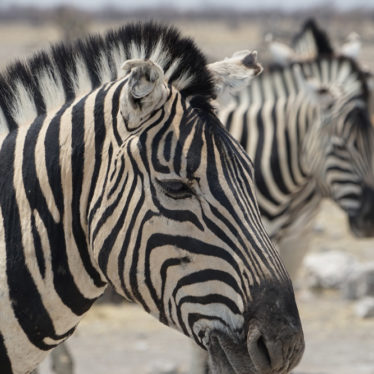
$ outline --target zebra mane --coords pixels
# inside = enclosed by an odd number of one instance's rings
[[[107,32],[104,36],[93,35],[70,44],[63,43],[52,45],[49,50],[39,52],[24,62],[19,61],[10,65],[4,73],[0,75],[0,132],[10,131],[24,124],[30,123],[37,117],[59,108],[78,97],[82,96],[105,83],[121,77],[122,73],[121,66],[125,60],[136,58],[143,58],[152,60],[163,68],[167,81],[178,89],[183,96],[191,98],[191,105],[197,108],[210,109],[209,99],[214,98],[214,87],[212,78],[206,67],[206,59],[191,39],[182,37],[175,28],[157,24],[152,22],[145,23],[131,23],[117,30]]]
[[[312,60],[300,61],[295,61],[286,66],[281,66],[277,64],[270,65],[264,69],[265,73],[279,73],[283,75],[288,71],[294,72],[296,66],[300,67],[302,72],[304,72],[306,78],[308,78],[308,66],[317,65],[317,70],[321,75],[321,67],[323,62],[326,62],[330,64],[336,63],[339,71],[345,70],[343,78],[339,78],[339,83],[343,85],[347,83],[348,76],[351,80],[353,79],[359,82],[360,97],[368,104],[369,98],[369,90],[366,72],[362,70],[357,62],[353,59],[349,57],[340,55],[339,56],[333,55],[322,55]],[[266,74],[263,74],[255,80],[259,81],[266,78]]]
[[[308,34],[311,36],[314,43],[314,47],[316,48],[315,52],[317,56],[326,55],[333,55],[334,51],[329,38],[326,32],[319,27],[314,19],[310,18],[305,21],[301,30],[293,39],[292,45],[295,47],[302,42],[303,38],[306,38]]]

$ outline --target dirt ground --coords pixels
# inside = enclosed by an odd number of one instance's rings
[[[74,336],[69,341],[69,346],[74,355],[76,374],[154,374],[158,372],[157,367],[166,363],[174,364],[187,374],[191,355],[189,341],[179,333],[166,328],[133,305],[107,306],[100,305],[93,308],[82,322]],[[352,302],[342,300],[338,292],[312,293],[305,288],[305,279],[301,276],[296,286],[298,303],[304,328],[306,343],[306,351],[303,359],[296,371],[297,374],[374,374],[374,319],[363,320],[354,315]],[[198,44],[208,56],[225,57],[237,50],[255,47],[261,50],[264,31],[268,26],[274,32],[277,26],[287,27],[274,23],[252,24],[196,23],[182,23],[178,23],[183,32],[195,38]],[[348,233],[344,215],[331,204],[326,203],[317,219],[315,231],[311,245],[311,251],[322,251],[336,249],[349,252],[355,255],[362,261],[374,261],[374,240],[356,240]],[[59,32],[53,25],[33,26],[21,24],[0,24],[0,68],[4,66],[16,57],[28,56],[34,51],[60,38]],[[374,23],[366,21],[358,25],[365,33],[365,42],[362,60],[370,68],[374,69]],[[108,27],[108,24],[90,25],[91,30],[100,31]],[[48,359],[42,366],[42,374],[50,374]],[[339,28],[333,22],[327,26],[338,34]],[[302,21],[296,23],[292,29],[296,30]]]

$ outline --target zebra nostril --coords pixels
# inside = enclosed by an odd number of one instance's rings
[[[255,373],[267,374],[268,373],[283,373],[286,368],[293,368],[299,360],[304,347],[303,338],[297,333],[293,333],[289,331],[285,332],[281,330],[278,334],[270,334],[271,337],[263,333],[256,325],[251,327],[247,337],[247,348],[250,359],[255,369]]]
[[[248,333],[247,340],[247,347],[248,353],[257,373],[258,371],[260,373],[267,372],[271,369],[271,357],[269,352],[264,338],[260,331],[256,326]]]
[[[258,338],[257,343],[257,347],[258,351],[262,353],[269,366],[271,366],[271,360],[269,352],[267,346],[266,346],[264,337],[262,335]]]

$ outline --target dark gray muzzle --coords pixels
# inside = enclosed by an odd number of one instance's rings
[[[216,331],[211,333],[209,346],[210,362],[210,373],[215,374],[287,374],[300,360],[304,351],[304,337],[293,293],[286,288],[271,287],[256,291],[254,299],[249,308],[246,329],[246,337],[244,341],[235,339],[235,335]]]
[[[365,185],[362,195],[360,208],[355,215],[349,215],[349,222],[351,230],[357,237],[374,237],[374,189],[366,186]]]

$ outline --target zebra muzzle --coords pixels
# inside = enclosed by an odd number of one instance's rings
[[[242,341],[235,339],[224,333],[215,331],[210,336],[209,346],[208,344],[210,372],[212,374],[225,374],[229,373],[240,374],[287,374],[298,363],[302,355],[304,348],[304,344],[303,335],[296,332],[295,334],[286,334],[283,336],[270,337],[261,332],[260,328],[256,324],[249,327],[250,329],[246,341]],[[284,329],[281,329],[282,333],[284,333]]]

